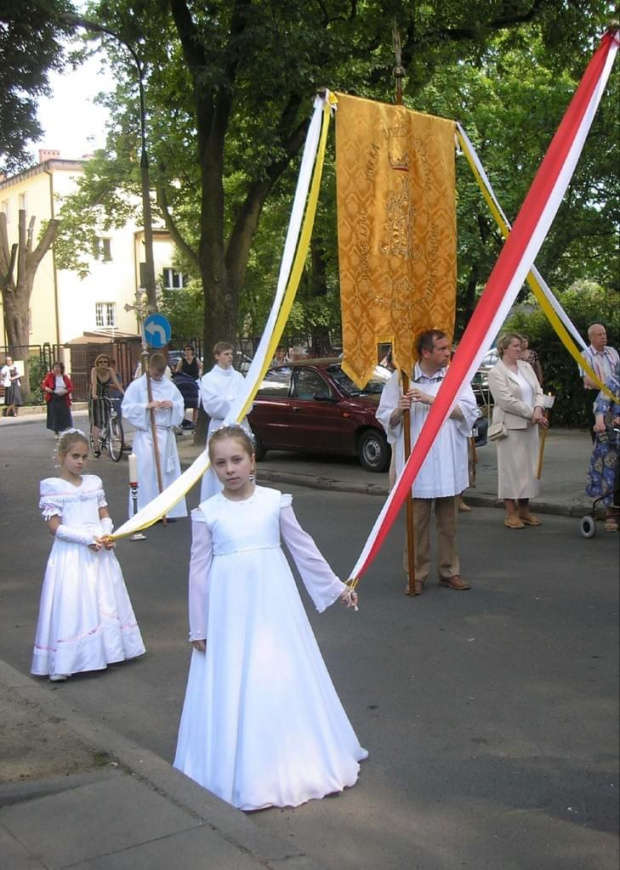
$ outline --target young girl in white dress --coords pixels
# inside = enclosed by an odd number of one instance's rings
[[[113,529],[101,480],[98,476],[82,474],[88,457],[89,445],[83,432],[73,429],[63,434],[58,443],[59,476],[41,481],[39,507],[54,539],[44,577],[31,671],[34,675],[47,676],[53,681],[64,681],[74,673],[105,669],[109,664],[142,655],[145,650],[110,535]]]
[[[358,781],[359,762],[368,756],[356,736],[337,695],[317,645],[281,545],[282,536],[317,609],[321,611],[338,599],[349,607],[357,606],[357,595],[335,576],[310,537],[301,529],[293,512],[291,496],[254,484],[255,459],[251,440],[240,426],[217,429],[209,441],[210,461],[224,489],[192,512],[192,545],[189,582],[190,640],[194,645],[174,766],[235,807],[248,811],[274,806],[295,806],[342,790]]]

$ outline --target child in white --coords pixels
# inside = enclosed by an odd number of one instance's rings
[[[113,529],[101,480],[98,476],[82,474],[88,457],[89,444],[83,432],[70,430],[61,437],[57,448],[61,475],[41,481],[39,506],[54,540],[44,577],[31,671],[34,675],[49,676],[52,681],[59,681],[79,672],[105,669],[108,664],[142,655],[145,650],[119,564],[113,551],[114,543],[109,537]]]
[[[291,506],[291,496],[254,484],[254,458],[251,440],[240,426],[222,428],[212,436],[209,447],[212,464],[225,489],[192,512],[193,535],[189,583],[190,639],[194,646],[174,766],[230,804],[247,811],[273,806],[296,806],[356,784],[360,761],[367,757],[356,736],[337,695],[312,632],[280,542],[282,537],[319,612],[338,599],[355,608],[358,596],[335,576],[311,539],[300,527]]]

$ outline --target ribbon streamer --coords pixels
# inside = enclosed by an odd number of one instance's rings
[[[620,401],[600,379],[585,357],[583,357],[568,333],[570,331],[582,349],[586,350],[586,345],[568,316],[534,265],[527,276],[527,282],[548,319],[565,347],[576,362],[586,373],[599,389],[616,402]],[[509,235],[511,228],[510,222],[503,211],[471,142],[460,124],[457,124],[457,138],[474,174],[492,214],[505,238]]]
[[[275,297],[260,343],[246,377],[247,388],[232,408],[224,423],[241,421],[250,407],[279,342],[299,285],[315,217],[331,110],[335,103],[333,95],[328,92],[323,96],[315,98],[314,111],[306,140]],[[114,540],[130,535],[148,527],[167,514],[200,479],[210,465],[206,448],[178,479],[113,533]],[[308,194],[312,177],[312,190]],[[304,216],[304,209],[307,199],[308,203]]]
[[[483,357],[506,317],[541,247],[574,171],[614,62],[619,43],[618,30],[606,33],[591,61],[543,160],[467,327],[421,431],[413,451],[383,507],[359,558],[351,573],[351,585],[355,586],[377,555],[420,468],[433,444],[439,430],[453,409],[465,384],[471,381]]]

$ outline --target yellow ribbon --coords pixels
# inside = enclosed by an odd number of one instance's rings
[[[526,280],[546,316],[565,347],[573,358],[600,390],[616,403],[620,403],[620,398],[615,396],[610,390],[599,378],[586,359],[584,358],[545,294],[534,274],[530,271],[527,276]],[[467,142],[457,127],[457,134],[458,140],[492,214],[505,238],[509,235],[511,229],[498,209],[493,197],[477,168]]]

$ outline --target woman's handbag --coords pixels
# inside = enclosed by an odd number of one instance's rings
[[[496,422],[491,425],[488,430],[487,435],[487,439],[491,441],[495,441],[502,440],[508,436],[508,431],[505,423],[501,422]]]

